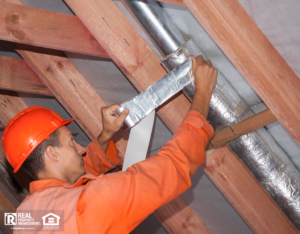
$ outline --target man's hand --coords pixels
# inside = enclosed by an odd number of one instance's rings
[[[98,137],[98,141],[104,152],[106,152],[109,142],[112,138],[114,134],[115,133],[120,129],[129,112],[129,110],[127,109],[123,111],[120,115],[121,116],[116,116],[114,115],[115,111],[121,107],[120,105],[116,104],[110,106],[101,108],[103,127],[103,129],[101,133]]]
[[[215,87],[217,80],[217,76],[218,72],[212,65],[211,61],[209,60],[205,61],[202,56],[198,56],[196,59],[194,56],[191,56],[193,63],[194,84],[196,89],[194,98],[191,106],[191,110],[195,110],[199,112],[206,118],[207,118],[209,107],[209,103],[211,99],[213,88]]]

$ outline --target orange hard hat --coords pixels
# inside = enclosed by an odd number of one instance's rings
[[[65,120],[57,114],[51,110],[47,108],[38,106],[34,106],[26,109],[22,111],[13,118],[10,121],[5,128],[2,137],[2,145],[7,159],[10,164],[14,169],[15,174],[26,159],[41,142],[49,137],[50,134],[60,127],[65,125],[69,125],[74,119]]]

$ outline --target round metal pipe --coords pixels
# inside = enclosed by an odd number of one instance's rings
[[[154,41],[154,43],[158,46],[160,50],[165,56],[173,52],[179,48],[179,47],[185,43],[185,40],[182,35],[172,21],[166,16],[161,7],[155,0],[125,0],[125,1],[137,19],[142,25],[149,35]]]

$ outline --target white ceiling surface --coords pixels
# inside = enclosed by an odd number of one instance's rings
[[[264,0],[239,0],[242,5],[284,58],[296,73],[300,77],[300,70],[298,66],[300,59],[298,44],[300,40],[299,28],[300,22],[300,3],[296,0],[287,0],[283,1],[277,0],[270,1]],[[194,176],[192,188],[182,195],[185,200],[213,234],[221,233],[226,234],[253,233],[247,225],[200,168]],[[205,57],[210,59],[218,70],[223,74],[245,102],[250,106],[260,104],[261,100],[193,16],[186,8],[166,4],[162,4],[165,10],[187,39],[192,38],[204,53]],[[65,53],[72,62],[98,93],[107,105],[115,103],[121,103],[135,96],[137,92],[113,62],[93,57],[69,53]],[[268,126],[268,130],[275,140],[289,156],[297,168],[300,169],[299,147],[282,126],[277,122]],[[53,98],[35,97],[23,94],[22,98],[28,106],[39,105],[48,107],[57,112],[65,118],[69,118],[67,112]],[[151,145],[149,149],[153,154],[173,136],[157,117]],[[69,14],[73,14],[62,0],[43,1],[39,0],[21,0],[25,5]],[[134,233],[167,233],[152,216],[136,229]],[[161,58],[160,54],[130,15],[120,1],[114,1],[117,5],[157,55]],[[71,130],[78,135],[76,140],[85,145],[90,141],[75,123]],[[1,55],[15,57],[7,43],[0,42]]]

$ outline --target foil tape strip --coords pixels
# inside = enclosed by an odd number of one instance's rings
[[[130,100],[122,104],[120,108],[115,112],[120,115],[121,112],[126,109],[129,109],[129,113],[124,123],[123,129],[127,129],[131,128],[137,124],[151,112],[185,87],[189,83],[193,82],[192,67],[192,60],[189,58],[182,64],[173,70],[169,73],[137,96]]]

